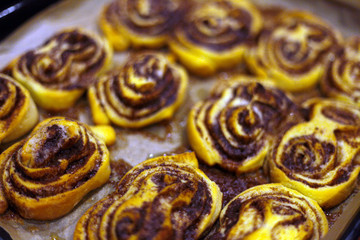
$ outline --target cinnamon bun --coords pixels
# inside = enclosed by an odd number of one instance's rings
[[[95,77],[108,68],[112,60],[112,50],[107,41],[96,34],[81,28],[71,28],[60,31],[46,41],[43,45],[36,49],[27,52],[16,59],[13,64],[12,74],[14,78],[26,87],[30,92],[36,103],[41,107],[47,110],[54,111],[64,110],[74,105],[77,100],[85,91],[93,81]]]
[[[58,218],[68,213],[90,191],[101,186],[108,180],[110,175],[109,152],[103,141],[97,138],[87,126],[76,121],[60,117],[48,118],[40,123],[27,138],[13,145],[0,155],[0,162],[1,184],[0,198],[1,214],[5,211],[9,204],[14,207],[21,216],[25,218],[39,220],[50,220]]]
[[[99,201],[83,215],[77,224],[73,238],[77,240],[86,239],[183,239],[197,239],[215,222],[221,209],[222,197],[219,187],[206,176],[198,167],[197,159],[193,153],[186,153],[173,156],[164,156],[148,160],[136,166],[127,173],[118,184],[116,192]]]

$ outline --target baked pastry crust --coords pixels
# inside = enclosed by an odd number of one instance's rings
[[[182,64],[191,72],[200,76],[209,76],[222,69],[230,69],[243,60],[244,53],[254,39],[262,28],[262,18],[258,10],[251,2],[243,0],[242,1],[234,0],[211,0],[213,1],[200,2],[194,6],[177,26],[174,30],[173,37],[169,43],[170,49],[179,59]]]
[[[238,173],[253,171],[262,167],[264,159],[272,144],[274,132],[287,122],[287,118],[297,111],[296,106],[286,94],[275,87],[270,80],[265,80],[239,75],[230,80],[222,82],[215,86],[211,97],[203,101],[197,102],[188,115],[187,132],[189,142],[192,148],[200,159],[210,166],[217,164],[226,170]]]
[[[89,239],[192,239],[198,239],[216,220],[221,210],[222,196],[218,186],[207,177],[198,167],[197,160],[194,153],[184,153],[177,155],[159,157],[147,160],[137,165],[126,174],[119,183],[115,192],[97,203],[84,214],[77,224],[74,235],[74,240]]]
[[[29,90],[37,105],[47,110],[54,111],[58,111],[67,109],[74,105],[74,104],[86,90],[93,81],[94,78],[103,72],[110,66],[112,59],[112,50],[108,42],[96,34],[87,30],[80,28],[71,28],[60,31],[48,39],[43,45],[36,49],[27,52],[16,59],[11,64],[13,77],[22,84]]]
[[[210,240],[220,240],[225,239],[229,240],[244,239],[310,239],[314,240],[322,239],[328,231],[328,225],[326,217],[323,211],[317,203],[317,202],[309,198],[294,190],[285,187],[280,184],[267,184],[255,186],[241,193],[225,206],[221,212],[218,230],[205,239]]]
[[[258,76],[272,78],[278,80],[278,87],[290,91],[300,91],[308,89],[315,86],[323,75],[325,71],[326,62],[329,60],[329,54],[334,47],[342,43],[342,35],[322,20],[307,12],[297,11],[283,11],[277,18],[273,27],[266,29],[261,33],[257,46],[248,52],[246,58],[246,62],[250,70]]]
[[[135,55],[123,66],[99,78],[97,82],[88,90],[88,98],[91,108],[93,119],[96,124],[108,124],[113,123],[118,126],[130,128],[140,128],[164,120],[172,118],[175,112],[182,103],[185,96],[188,83],[188,76],[185,70],[178,65],[171,62],[161,53],[148,52]]]
[[[318,99],[313,99],[305,103],[310,110],[310,121],[299,124],[289,129],[280,139],[269,156],[268,163],[271,181],[280,183],[288,187],[292,188],[317,201],[320,206],[327,208],[333,207],[345,200],[351,193],[356,185],[356,181],[360,171],[360,166],[358,162],[357,157],[360,147],[359,143],[360,135],[360,131],[359,127],[360,121],[360,111],[353,105],[332,100]]]
[[[38,112],[36,107],[28,91],[24,87],[17,83],[14,79],[9,76],[0,73],[0,143],[4,143],[12,141],[22,136],[32,129],[38,120]]]
[[[0,165],[1,179],[0,198],[1,214],[7,209],[8,204],[12,205],[22,217],[37,220],[50,220],[58,218],[68,213],[90,191],[101,186],[108,180],[110,175],[109,152],[104,143],[100,140],[89,130],[87,126],[76,121],[61,117],[53,117],[40,122],[27,138],[16,143],[10,147],[0,155]]]
[[[131,46],[137,48],[143,47],[150,48],[158,48],[166,45],[169,37],[169,33],[179,21],[182,17],[186,8],[188,1],[178,0],[116,0],[104,7],[104,8],[100,16],[99,24],[105,35],[116,51],[121,51],[125,50]]]

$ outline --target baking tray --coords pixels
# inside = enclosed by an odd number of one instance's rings
[[[80,26],[99,32],[97,25],[97,18],[103,5],[112,0],[80,0],[76,1],[66,0],[61,1],[55,0],[14,0],[0,3],[0,27],[5,30],[1,32],[1,39],[25,20],[42,9],[55,2],[59,2],[28,21],[0,43],[0,68],[4,67],[10,60],[29,49],[36,47],[55,32],[65,27]],[[215,79],[201,80],[191,77],[194,85],[190,91],[190,100],[181,108],[174,121],[162,126],[147,128],[146,133],[129,131],[117,131],[121,136],[120,141],[127,140],[127,147],[118,142],[113,149],[113,159],[124,159],[134,165],[150,157],[166,152],[172,152],[179,148],[186,140],[182,130],[185,122],[184,118],[192,103],[206,96],[208,91]],[[358,34],[358,22],[360,22],[360,1],[354,0],[340,0],[336,1],[316,0],[305,0],[301,1],[293,0],[273,0],[271,3],[288,8],[298,8],[314,12],[328,21],[346,36]],[[9,221],[15,221],[7,216],[0,218],[0,225],[13,234],[14,239],[18,238],[17,231],[21,231],[23,239],[44,239],[44,237],[55,239],[69,239],[72,226],[76,221],[76,217],[72,218],[68,216],[65,217],[66,221],[54,221],[43,223],[25,220],[20,224],[17,219],[14,228],[9,228]],[[357,239],[360,234],[360,215],[359,211],[360,201],[360,190],[358,186],[356,190],[343,204],[333,210],[333,216],[340,215],[332,226],[325,239]],[[92,193],[69,215],[78,215],[103,196],[112,191],[112,187],[106,186],[100,190]],[[91,123],[90,115],[87,109],[74,116],[83,122]],[[115,54],[115,65],[121,64],[130,52]],[[54,225],[68,225],[63,236],[60,227],[55,233],[45,232],[47,228],[55,229]],[[130,151],[140,144],[148,146],[134,154]],[[0,229],[0,239],[9,239],[5,232]],[[270,4],[265,0],[253,0],[261,5]],[[82,99],[78,105],[87,101]],[[46,113],[42,113],[44,118]],[[168,132],[171,127],[172,132]]]

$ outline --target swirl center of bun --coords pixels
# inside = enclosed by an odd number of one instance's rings
[[[332,143],[323,141],[313,137],[311,134],[307,136],[295,137],[295,138],[288,140],[288,144],[284,147],[282,159],[284,159],[283,163],[286,168],[297,173],[310,177],[314,177],[317,173],[321,173],[327,170],[329,166],[335,163],[331,160],[335,158],[335,147]]]

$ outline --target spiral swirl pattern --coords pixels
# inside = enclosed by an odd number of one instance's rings
[[[357,177],[360,171],[360,166],[357,161],[357,157],[360,147],[360,131],[359,127],[360,119],[360,112],[356,107],[341,102],[337,102],[330,100],[317,100],[311,100],[310,109],[310,121],[296,125],[287,131],[281,138],[271,154],[269,158],[270,174],[272,181],[281,183],[300,192],[305,195],[314,199],[323,207],[332,207],[338,204],[347,198],[351,193],[355,186]]]
[[[71,107],[84,92],[92,82],[93,78],[99,74],[110,65],[112,55],[112,51],[108,43],[97,35],[80,28],[70,28],[57,33],[45,42],[41,47],[27,52],[18,58],[14,64],[12,73],[15,79],[24,85],[29,90],[37,104],[48,110],[63,110]]]
[[[340,49],[333,61],[329,62],[327,70],[324,76],[321,81],[321,89],[323,93],[327,96],[332,97],[349,102],[356,103],[358,106],[360,103],[360,37],[353,37],[348,40],[344,48]]]
[[[213,224],[221,210],[222,195],[217,185],[208,178],[198,167],[197,160],[194,153],[185,153],[179,155],[154,158],[146,161],[136,166],[126,174],[120,182],[115,193],[98,202],[84,214],[78,223],[75,230],[74,239],[142,239],[198,239],[206,229]]]
[[[300,91],[312,87],[318,82],[325,72],[324,62],[328,61],[327,57],[332,48],[342,42],[342,36],[321,20],[307,12],[291,11],[286,11],[280,14],[274,27],[267,29],[260,34],[258,45],[249,52],[249,56],[246,58],[248,67],[256,74],[260,76],[273,78],[278,80],[278,86],[286,90],[293,91]]]
[[[62,216],[69,212],[88,192],[104,184],[108,179],[110,174],[109,157],[109,153],[104,143],[95,137],[93,133],[84,125],[75,121],[60,117],[43,120],[27,138],[13,145],[0,155],[1,171],[2,194],[11,205],[15,207],[22,217],[31,219],[42,220],[51,220]]]
[[[187,86],[188,78],[187,73],[179,66],[168,61],[162,54],[156,53],[144,53],[136,55],[128,61],[126,65],[100,78],[98,82],[90,88],[88,96],[92,111],[94,122],[97,124],[109,124],[110,122],[123,127],[138,128],[167,119],[171,118],[176,110],[183,101]]]
[[[229,69],[241,61],[245,50],[258,34],[262,27],[262,19],[258,10],[249,1],[225,0],[213,0],[195,5],[180,24],[175,29],[174,36],[170,43],[171,50],[178,56],[180,60],[190,71],[201,76],[208,76],[213,74],[220,69]]]
[[[217,164],[227,170],[239,173],[256,170],[262,166],[264,158],[272,142],[272,135],[286,123],[287,117],[296,112],[296,106],[288,97],[285,93],[273,87],[272,85],[258,82],[257,79],[253,79],[242,76],[236,78],[220,93],[215,89],[213,96],[206,100],[198,103],[194,106],[189,115],[187,128],[188,138],[191,146],[199,157],[211,166]]]
[[[15,82],[15,80],[8,76],[0,73],[0,143],[4,142],[8,142],[20,137],[30,130],[34,126],[38,120],[38,114],[37,109],[28,91],[22,87],[22,86]]]
[[[328,231],[328,225],[325,214],[316,201],[304,196],[296,191],[285,187],[279,184],[267,184],[257,186],[249,189],[241,193],[225,206],[220,215],[219,228],[211,235],[207,239],[221,240],[224,239],[230,240],[241,239],[309,239],[315,240],[322,239]]]
[[[131,46],[139,48],[139,47],[156,48],[164,46],[167,42],[169,33],[182,17],[187,7],[186,1],[178,0],[116,0],[105,7],[100,17],[100,26],[105,34],[116,50],[122,51]]]

